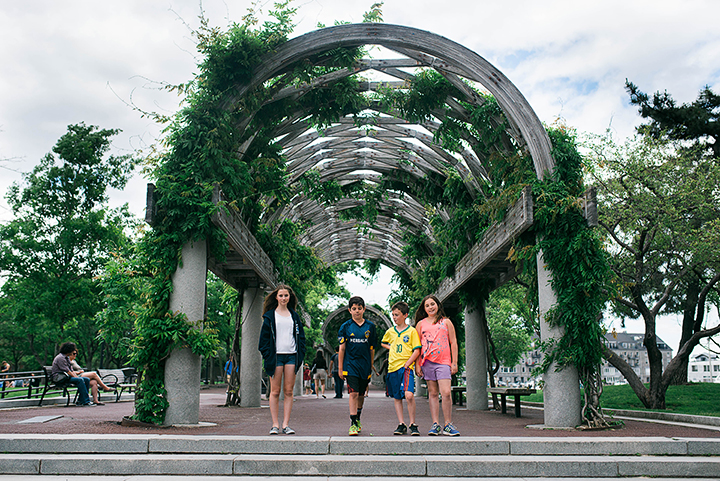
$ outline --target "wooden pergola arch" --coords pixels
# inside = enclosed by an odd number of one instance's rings
[[[223,102],[229,109],[255,86],[281,77],[299,62],[312,62],[320,53],[340,47],[379,45],[393,52],[398,58],[360,60],[350,69],[333,72],[316,80],[312,85],[286,86],[266,103],[289,98],[299,98],[314,88],[325,88],[342,77],[369,72],[382,75],[386,80],[363,82],[361,88],[373,91],[379,88],[403,88],[418,67],[435,69],[459,89],[465,102],[480,104],[486,100],[469,87],[467,81],[476,83],[494,97],[506,115],[509,125],[501,139],[506,148],[526,150],[531,156],[539,179],[554,168],[549,139],[540,121],[522,94],[501,72],[476,53],[442,36],[409,27],[386,24],[352,24],[321,29],[290,40],[265,59],[248,83],[236,86],[234,93]],[[433,175],[443,178],[449,166],[460,173],[470,196],[484,196],[483,186],[488,177],[488,159],[480,157],[477,151],[467,147],[458,155],[445,151],[432,140],[439,124],[436,120],[414,125],[380,104],[372,104],[369,114],[360,118],[345,118],[320,133],[308,125],[306,111],[290,112],[275,134],[287,160],[288,182],[294,183],[312,168],[319,173],[321,181],[335,180],[342,185],[357,182],[374,183],[402,172],[403,178],[420,179]],[[420,266],[409,265],[402,255],[403,242],[397,235],[398,231],[423,232],[431,237],[424,206],[407,193],[399,192],[379,204],[379,216],[373,225],[358,229],[358,222],[341,218],[341,212],[358,205],[362,201],[346,199],[332,205],[321,204],[300,194],[261,219],[263,223],[286,219],[309,226],[302,235],[301,242],[312,247],[323,261],[330,264],[356,259],[376,259],[393,268],[411,272]],[[510,231],[505,228],[501,246],[496,236],[493,251],[479,257],[476,253],[459,266],[460,277],[445,284],[439,295],[445,301],[472,277],[491,277],[497,286],[514,275],[514,266],[506,260],[507,249],[516,236],[532,224],[531,200],[527,195],[515,211],[521,217],[510,220],[516,228]],[[247,258],[250,252],[231,252],[226,263],[211,262],[211,270],[233,285],[242,280],[247,285],[274,285],[273,272],[259,273]],[[468,114],[455,98],[447,98],[446,103],[454,117],[464,120]],[[275,199],[265,198],[263,204],[275,207]],[[438,110],[436,117],[441,120],[446,113]]]
[[[443,178],[449,168],[458,172],[470,196],[486,196],[483,187],[488,179],[490,156],[477,149],[466,148],[457,154],[447,152],[433,142],[433,134],[446,114],[464,122],[469,117],[459,100],[477,105],[487,100],[467,85],[470,81],[494,97],[507,119],[491,119],[495,126],[507,125],[501,133],[499,149],[530,154],[538,180],[554,170],[550,140],[542,124],[522,94],[498,69],[474,52],[442,36],[409,27],[386,24],[350,24],[321,29],[287,41],[264,59],[248,83],[237,85],[223,102],[223,108],[232,109],[252,88],[272,80],[277,86],[298,62],[317,62],[320,54],[339,47],[379,45],[395,53],[399,58],[379,59],[363,58],[350,69],[336,71],[314,80],[311,85],[286,85],[266,102],[302,96],[314,88],[323,88],[344,77],[371,70],[392,80],[362,82],[359,88],[372,91],[381,87],[402,88],[418,68],[433,68],[455,86],[462,98],[447,98],[433,120],[414,125],[380,104],[371,104],[366,120],[343,118],[321,133],[307,126],[308,113],[299,109],[289,112],[274,134],[287,160],[288,182],[293,183],[312,168],[319,173],[320,181],[333,180],[341,184],[378,182],[379,176],[413,179]],[[308,226],[301,239],[329,264],[356,259],[377,259],[395,269],[411,271],[421,266],[409,265],[402,255],[403,241],[396,235],[400,229],[431,234],[423,204],[402,190],[379,204],[377,222],[363,228],[340,213],[359,204],[360,200],[343,200],[333,205],[319,203],[299,193],[282,207],[272,198],[264,198],[260,204],[273,207],[262,214],[260,222],[287,219]],[[265,288],[278,285],[273,266],[237,213],[220,208],[212,221],[226,233],[231,249],[224,261],[207,258],[206,246],[190,243],[183,248],[184,265],[196,258],[199,271],[205,267],[243,292],[244,320],[241,351],[241,405],[260,406],[259,375],[261,361],[257,349],[260,317],[259,306]],[[506,257],[514,239],[533,224],[532,198],[527,188],[502,222],[487,229],[483,237],[456,266],[454,278],[445,279],[436,294],[444,303],[472,278],[484,278],[485,285],[498,286],[515,275],[514,266]],[[484,310],[465,307],[465,317],[468,408],[487,409]],[[580,422],[580,398],[577,373],[568,368],[558,371],[551,368],[545,375],[545,421],[550,426],[574,426]],[[555,302],[544,261],[538,256],[542,340],[563,335],[544,324],[544,314]],[[181,408],[173,409],[173,402],[183,403],[171,390],[185,391],[187,383],[171,387],[165,378],[171,404],[165,422],[197,422],[183,416]],[[197,282],[184,266],[173,279],[174,287]],[[172,310],[182,310],[190,301],[179,294],[171,302]],[[197,283],[183,292],[200,292],[204,284]],[[241,159],[254,136],[236,152]],[[223,200],[222,192],[216,188],[214,203]],[[203,318],[198,307],[188,318]],[[237,128],[244,131],[250,123],[249,119]],[[177,365],[184,366],[181,355]]]

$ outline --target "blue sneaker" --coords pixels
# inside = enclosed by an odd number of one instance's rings
[[[451,424],[453,423],[449,423],[447,424],[446,424],[443,430],[443,434],[445,435],[452,436],[457,436],[460,434],[458,430]]]
[[[441,426],[437,423],[433,423],[432,427],[428,433],[428,435],[433,436],[437,436],[441,434],[442,430]]]

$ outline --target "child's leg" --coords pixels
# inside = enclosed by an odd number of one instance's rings
[[[404,424],[404,420],[403,409],[402,400],[400,399],[394,399],[394,405],[397,416],[399,423],[400,424]]]
[[[428,391],[428,402],[432,421],[439,424],[439,390],[438,381],[426,380],[427,387]]]
[[[440,379],[436,382],[439,386],[439,390],[442,395],[443,403],[442,402],[443,413],[445,424],[452,423],[452,413],[451,390],[451,379]]]
[[[283,382],[284,400],[284,413],[283,428],[288,426],[294,399],[293,392],[295,381],[295,364],[285,364],[283,373],[284,384]]]
[[[361,395],[358,394],[360,393],[355,393],[356,395],[356,415],[358,409],[362,409],[364,404],[365,396],[366,391]]]
[[[358,392],[350,392],[349,395],[349,412],[351,416],[355,416],[357,414],[357,410],[359,406],[359,403],[361,400],[359,395]],[[362,407],[361,403],[359,407]]]
[[[277,366],[274,374],[270,379],[270,391],[269,402],[272,421],[272,427],[279,427],[278,415],[279,413],[279,396],[280,394],[283,376],[283,366]]]
[[[410,424],[416,424],[415,413],[416,415],[416,405],[414,395],[415,394],[409,391],[405,391],[405,398],[407,402],[408,408],[409,420]]]

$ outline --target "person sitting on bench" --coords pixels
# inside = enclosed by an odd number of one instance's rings
[[[100,402],[98,396],[98,388],[99,388],[106,392],[116,391],[115,389],[107,386],[96,372],[92,371],[87,372],[83,370],[73,357],[70,362],[74,372],[82,377],[90,379],[90,388],[94,404],[99,405],[104,405],[104,403]]]
[[[78,375],[72,368],[71,361],[74,360],[78,353],[76,345],[71,342],[64,342],[60,348],[60,352],[54,359],[52,365],[51,374],[53,382],[57,384],[69,383],[74,385],[78,390],[78,400],[76,404],[79,406],[94,406],[95,404],[91,402],[88,393],[90,385],[90,379]]]

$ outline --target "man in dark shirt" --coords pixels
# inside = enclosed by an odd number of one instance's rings
[[[75,344],[71,342],[66,342],[61,345],[59,354],[54,359],[52,365],[51,374],[54,382],[58,382],[59,378],[65,374],[70,377],[65,381],[77,387],[78,391],[78,400],[77,405],[82,406],[94,406],[94,403],[91,402],[88,394],[90,383],[90,379],[79,375],[73,371],[70,358],[73,354],[77,355],[77,348]]]

